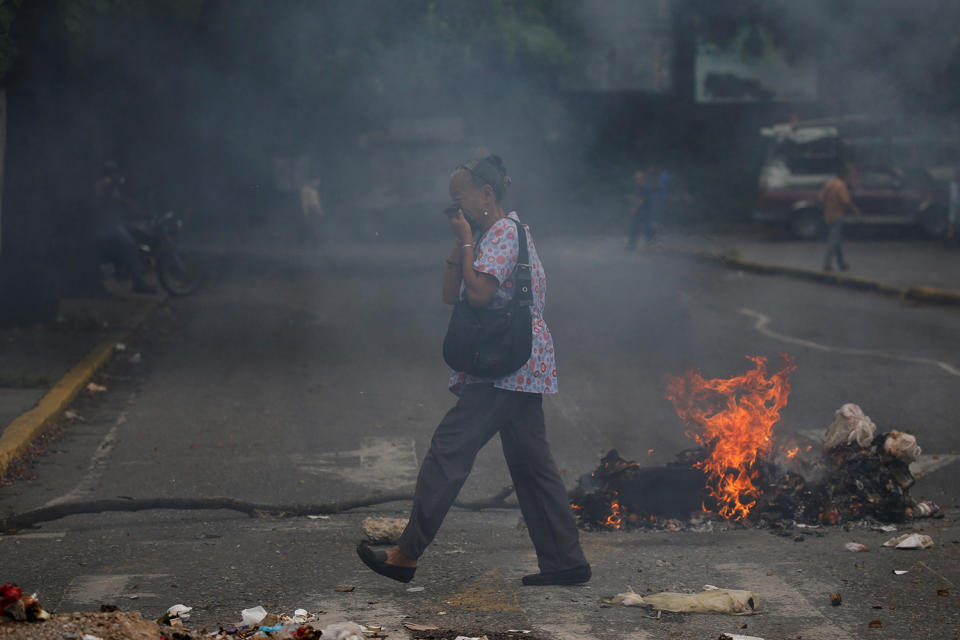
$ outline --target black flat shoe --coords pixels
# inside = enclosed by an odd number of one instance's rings
[[[413,579],[415,572],[415,568],[403,567],[386,563],[386,551],[375,551],[369,548],[365,543],[361,542],[357,547],[357,553],[361,560],[372,570],[381,575],[404,583],[408,583]]]
[[[592,575],[590,565],[584,565],[561,571],[533,574],[522,577],[522,584],[529,586],[564,585],[572,585],[585,583],[589,581]]]

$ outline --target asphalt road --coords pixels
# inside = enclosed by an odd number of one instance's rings
[[[884,297],[785,278],[748,275],[660,253],[625,253],[619,239],[566,237],[537,242],[549,281],[546,314],[557,344],[560,393],[545,400],[549,438],[568,487],[611,448],[645,464],[660,465],[691,444],[665,395],[665,376],[696,368],[712,378],[744,372],[749,354],[767,356],[774,371],[788,352],[796,361],[789,404],[775,430],[779,442],[800,441],[826,429],[839,405],[856,401],[883,431],[897,428],[917,434],[928,466],[912,493],[952,507],[945,518],[914,523],[937,542],[933,549],[913,552],[878,549],[888,534],[863,528],[806,532],[801,541],[722,524],[710,532],[585,532],[582,539],[596,576],[587,588],[523,588],[518,577],[535,569],[535,558],[516,511],[453,512],[418,570],[415,592],[367,572],[353,554],[363,516],[404,516],[407,504],[393,503],[323,519],[250,519],[237,513],[164,511],[76,516],[44,524],[39,529],[0,538],[0,578],[37,591],[49,610],[93,609],[106,601],[156,617],[178,601],[196,608],[191,628],[237,622],[240,609],[261,604],[270,611],[324,610],[330,619],[355,618],[394,630],[405,620],[465,630],[533,629],[550,638],[714,638],[723,632],[770,638],[960,638],[960,524],[960,464],[955,463],[960,445],[960,311],[909,305]],[[263,503],[314,503],[411,488],[434,426],[453,403],[439,349],[449,310],[440,303],[439,284],[447,243],[407,245],[382,242],[309,251],[272,246],[229,248],[212,289],[190,299],[173,301],[143,328],[126,353],[142,353],[139,365],[120,356],[99,378],[109,390],[76,405],[86,421],[73,424],[52,453],[37,460],[34,477],[0,489],[2,509],[18,512],[58,500],[121,496],[228,496]],[[624,590],[697,590],[707,583],[758,592],[762,616],[670,615],[651,620],[640,609],[601,606],[602,598]],[[510,483],[498,446],[492,442],[481,454],[461,497],[481,500]],[[863,541],[874,551],[855,555],[842,549],[847,540]],[[841,607],[829,606],[834,591],[844,597]]]

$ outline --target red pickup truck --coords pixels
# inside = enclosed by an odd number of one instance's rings
[[[819,194],[823,184],[835,174],[843,154],[843,144],[832,127],[783,128],[775,127],[762,132],[771,139],[771,150],[761,171],[757,204],[753,217],[755,222],[780,226],[797,238],[808,240],[820,237],[825,228]],[[860,225],[897,225],[917,227],[932,237],[942,237],[947,231],[947,188],[932,179],[917,175],[907,177],[897,168],[877,164],[851,163],[849,189],[852,198],[862,213],[862,217],[848,216],[848,223]]]

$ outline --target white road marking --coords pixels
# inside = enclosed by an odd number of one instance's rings
[[[121,412],[111,428],[92,455],[86,473],[79,483],[70,492],[45,503],[44,507],[52,506],[63,503],[79,500],[93,495],[106,467],[107,459],[111,453],[116,443],[119,427],[127,421],[127,412]]]
[[[169,577],[169,574],[109,574],[107,575],[83,575],[75,577],[71,580],[59,605],[56,610],[63,611],[65,604],[76,605],[91,605],[113,603],[119,599],[126,597],[135,596],[141,598],[158,597],[153,593],[138,591],[128,591],[127,584],[137,584],[144,581]]]
[[[401,486],[412,484],[416,481],[419,466],[415,449],[415,441],[410,439],[368,438],[362,441],[358,449],[347,451],[325,453],[314,455],[295,454],[291,456],[295,465],[302,471],[315,475],[332,474],[356,484],[375,489],[396,489]]]
[[[951,375],[960,377],[960,368],[943,361],[928,358],[895,354],[881,351],[840,347],[835,347],[779,333],[769,328],[770,318],[762,313],[746,308],[741,308],[739,312],[755,319],[754,328],[760,333],[777,340],[821,351],[835,353],[858,356],[873,357],[925,365],[934,366]]]
[[[25,533],[0,536],[0,542],[7,540],[60,540],[64,538],[67,532],[31,532],[29,533]]]
[[[777,617],[811,619],[817,626],[813,628],[795,629],[796,635],[824,640],[852,640],[851,636],[841,629],[831,625],[821,613],[796,589],[776,575],[768,575],[767,567],[754,563],[729,563],[716,565],[715,569],[735,576],[736,582],[732,587],[748,589],[757,593],[760,600],[760,610],[775,613]]]
[[[919,459],[908,466],[913,475],[925,475],[944,467],[960,459],[960,455],[950,454],[938,454],[934,455],[921,455]]]

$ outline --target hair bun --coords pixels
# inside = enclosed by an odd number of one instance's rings
[[[506,176],[506,169],[504,165],[501,157],[495,154],[491,154],[483,160],[495,167],[502,176]]]

